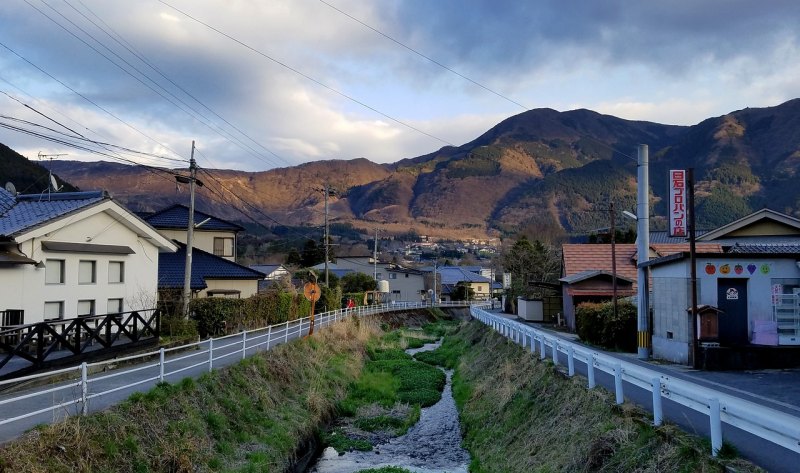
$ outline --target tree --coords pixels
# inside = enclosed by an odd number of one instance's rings
[[[303,260],[301,255],[299,251],[295,248],[291,248],[287,256],[286,260],[286,264],[292,266],[298,267],[303,266]]]
[[[508,295],[513,301],[518,296],[542,296],[542,290],[531,285],[536,282],[555,283],[560,275],[560,256],[556,249],[537,240],[531,241],[525,236],[521,236],[511,247],[503,251],[501,255],[501,260],[504,270],[511,273],[512,284]]]
[[[341,284],[344,293],[355,293],[376,290],[377,284],[374,278],[364,273],[356,272],[345,274],[341,279]]]
[[[468,283],[460,282],[455,286],[450,298],[454,301],[468,301],[474,299],[474,291]]]
[[[315,240],[309,239],[304,245],[301,256],[301,263],[303,267],[310,267],[320,263],[324,262],[325,256],[324,247],[320,247]]]

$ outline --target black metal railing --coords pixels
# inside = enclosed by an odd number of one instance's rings
[[[16,357],[31,362],[26,368],[40,369],[47,366],[57,359],[59,363],[73,361],[84,358],[89,353],[101,354],[102,352],[124,348],[147,341],[156,341],[159,335],[160,310],[156,309],[144,310],[102,315],[84,316],[70,319],[52,320],[38,323],[0,329],[0,370]]]

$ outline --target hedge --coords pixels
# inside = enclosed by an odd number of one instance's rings
[[[249,330],[300,318],[309,315],[310,309],[310,303],[303,295],[280,291],[269,291],[244,299],[212,298],[195,299],[190,302],[190,317],[196,322],[199,335],[203,338],[233,333],[243,330]]]
[[[589,343],[607,348],[630,352],[635,352],[637,348],[637,307],[630,302],[618,301],[617,317],[613,313],[613,306],[612,302],[596,303],[583,303],[577,306],[576,313],[576,329],[581,340]]]

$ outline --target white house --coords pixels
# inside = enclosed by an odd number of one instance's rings
[[[52,319],[72,318],[81,315],[112,313],[156,307],[159,251],[174,252],[178,247],[145,222],[103,192],[54,193],[49,195],[13,195],[0,188],[0,310],[4,315],[3,325],[30,324]]]

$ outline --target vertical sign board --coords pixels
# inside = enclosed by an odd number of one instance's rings
[[[687,232],[686,183],[686,170],[669,170],[670,193],[669,208],[670,236],[674,237],[679,236],[687,236]]]

